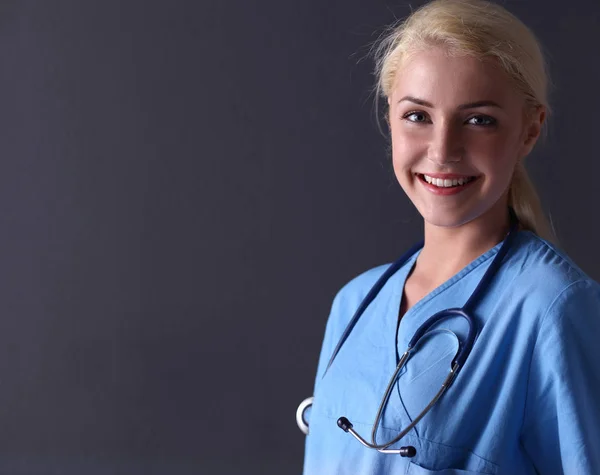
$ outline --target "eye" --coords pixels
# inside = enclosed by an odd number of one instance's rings
[[[402,118],[409,121],[409,122],[420,123],[426,123],[430,122],[428,115],[424,112],[420,111],[412,111],[403,115]]]
[[[481,126],[491,126],[496,125],[496,120],[493,118],[489,116],[483,115],[477,115],[472,117],[467,121],[470,125]]]

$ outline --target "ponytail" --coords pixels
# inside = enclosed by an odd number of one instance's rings
[[[513,208],[522,228],[530,231],[551,242],[554,241],[554,234],[551,226],[542,209],[541,202],[533,184],[530,179],[523,164],[520,160],[515,168],[509,192],[509,200],[508,204]]]

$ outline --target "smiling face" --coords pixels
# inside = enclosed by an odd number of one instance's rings
[[[533,114],[526,113],[524,98],[506,74],[493,61],[483,61],[467,56],[450,57],[441,49],[433,49],[414,53],[400,66],[389,100],[393,163],[396,176],[403,189],[428,224],[436,226],[455,227],[479,218],[488,219],[505,218],[510,182],[517,162],[529,153],[539,135],[544,116],[544,111]]]

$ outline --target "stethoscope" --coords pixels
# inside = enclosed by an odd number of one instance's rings
[[[470,315],[492,279],[501,265],[502,261],[512,244],[518,228],[518,220],[513,210],[509,208],[511,219],[511,228],[501,247],[479,283],[463,307],[442,310],[428,319],[418,328],[400,359],[395,371],[390,380],[377,412],[371,435],[371,443],[366,440],[354,430],[351,422],[344,415],[337,420],[337,425],[346,432],[351,434],[364,446],[386,454],[398,454],[404,457],[415,457],[416,449],[411,446],[401,447],[397,449],[388,449],[400,440],[427,414],[453,382],[464,365],[473,347],[477,333],[477,328],[474,318]],[[394,438],[382,444],[377,444],[376,439],[379,424],[398,375],[410,357],[422,337],[433,327],[442,321],[457,316],[462,317],[467,321],[469,329],[465,340],[460,342],[456,353],[452,361],[450,370],[441,387],[419,415]],[[372,287],[359,306],[343,333],[328,363],[323,376],[327,373],[339,351],[359,319],[392,275],[398,270],[423,246],[422,242],[412,248],[390,266]],[[305,411],[312,405],[313,397],[309,397],[300,404],[296,413],[297,424],[303,433],[308,434],[309,427],[305,417]]]

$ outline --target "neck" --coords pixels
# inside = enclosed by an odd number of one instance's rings
[[[417,266],[422,274],[436,281],[444,281],[451,277],[475,259],[496,245],[504,239],[510,228],[510,217],[506,206],[499,207],[495,210],[491,210],[487,213],[463,225],[456,227],[442,227],[425,223],[425,243],[417,261]]]

